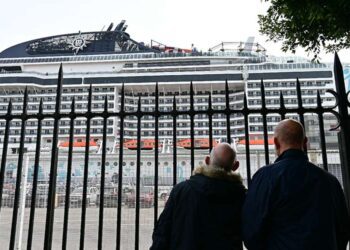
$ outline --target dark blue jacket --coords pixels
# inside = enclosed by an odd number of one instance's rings
[[[241,218],[241,210],[244,200],[246,190],[238,176],[233,174],[228,175],[224,170],[215,170],[211,167],[200,167],[195,170],[195,175],[188,180],[178,184],[173,189],[154,230],[151,250],[187,250],[208,249],[229,250],[242,249],[241,228],[240,222]]]
[[[350,234],[350,224],[344,196],[341,186],[335,177],[309,162],[307,157],[302,151],[292,149],[286,151],[278,157],[274,164],[261,168],[254,176],[247,195],[243,209],[242,218],[243,236],[244,242],[249,250],[261,250],[265,249],[274,250],[345,250]]]

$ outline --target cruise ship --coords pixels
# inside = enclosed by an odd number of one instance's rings
[[[174,95],[178,110],[188,110],[190,101],[189,94],[191,81],[195,92],[194,107],[197,111],[208,109],[209,94],[211,94],[213,109],[224,109],[226,104],[225,97],[225,82],[228,81],[230,108],[239,109],[243,107],[243,95],[247,95],[249,108],[261,108],[261,79],[264,80],[267,107],[280,108],[280,92],[283,92],[286,108],[297,107],[296,90],[296,78],[300,79],[304,107],[316,107],[316,95],[319,90],[324,105],[332,105],[335,101],[333,96],[328,94],[325,90],[334,88],[332,64],[315,63],[301,57],[280,57],[269,55],[265,48],[251,37],[241,42],[221,42],[206,51],[199,50],[192,45],[187,48],[179,48],[173,45],[167,45],[153,40],[149,43],[134,41],[126,31],[127,26],[123,20],[116,27],[112,23],[106,30],[94,32],[81,32],[41,38],[21,43],[4,50],[0,54],[0,113],[6,114],[10,98],[13,103],[13,113],[21,113],[24,89],[27,88],[29,93],[28,113],[38,113],[40,99],[44,104],[44,113],[53,113],[56,101],[56,87],[59,65],[63,63],[64,81],[61,108],[62,112],[70,112],[72,100],[75,96],[75,112],[87,112],[88,91],[91,85],[93,92],[92,111],[102,112],[104,107],[104,97],[108,96],[108,111],[118,112],[120,108],[120,96],[122,83],[125,87],[125,110],[129,112],[136,111],[138,98],[141,97],[141,110],[150,111],[155,110],[155,83],[159,86],[159,103],[160,111],[172,111]],[[190,144],[190,118],[186,115],[179,115],[175,125],[171,116],[164,115],[159,118],[159,150],[162,156],[160,166],[171,166],[171,148],[176,146],[184,153]],[[130,116],[125,119],[123,146],[119,144],[119,122],[117,118],[109,118],[107,130],[107,149],[110,159],[110,165],[116,167],[118,163],[113,158],[120,147],[125,147],[126,154],[135,154],[137,129],[137,118]],[[256,155],[259,166],[259,152],[263,150],[263,134],[262,115],[252,113],[249,117],[249,142]],[[209,147],[208,122],[208,115],[197,115],[194,120],[195,146],[208,152]],[[148,152],[155,151],[155,118],[144,116],[141,123],[142,149]],[[233,114],[230,119],[232,140],[240,153],[245,144],[243,114]],[[305,120],[310,150],[319,151],[318,115],[307,114]],[[227,139],[226,116],[218,114],[213,117],[213,145]],[[90,149],[99,154],[102,137],[102,118],[96,118],[91,121],[91,134]],[[74,131],[74,148],[84,150],[85,143],[86,119],[76,119]],[[20,121],[12,120],[9,151],[13,156],[18,153],[21,125]],[[37,128],[37,120],[28,120],[26,126],[26,149],[29,153],[35,149]],[[43,150],[51,148],[53,120],[43,120],[43,124],[41,143]],[[67,149],[70,120],[61,119],[59,130],[59,146],[62,152]],[[274,126],[282,119],[278,114],[272,114],[267,117],[269,138],[268,142],[273,155],[272,135]],[[326,130],[327,148],[337,150],[337,139],[334,132]],[[336,124],[335,117],[324,115],[325,127],[330,128]],[[0,142],[3,142],[4,127],[5,121],[0,121]],[[334,166],[340,177],[339,158],[333,160]],[[177,142],[172,141],[173,126],[177,127]],[[131,168],[136,164],[131,160],[124,165]],[[186,165],[185,158],[179,160],[180,166]],[[315,161],[321,158],[320,153],[315,153]],[[151,167],[155,163],[151,161],[144,164]],[[298,114],[292,114],[288,117],[298,118]],[[99,174],[97,169],[91,176]],[[96,168],[101,164],[96,160]]]

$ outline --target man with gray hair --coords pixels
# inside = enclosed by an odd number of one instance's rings
[[[249,250],[278,250],[282,249],[297,250],[345,250],[350,234],[350,224],[344,194],[338,180],[333,176],[310,162],[305,152],[307,141],[302,124],[295,120],[289,119],[280,122],[275,129],[274,141],[277,158],[275,163],[259,169],[253,177],[244,205],[242,215],[243,240]]]
[[[201,249],[242,250],[241,229],[241,209],[245,195],[245,188],[242,183],[241,177],[233,172],[239,167],[239,163],[236,158],[236,152],[228,143],[221,143],[211,150],[210,156],[205,157],[205,165],[197,167],[194,171],[190,179],[176,185],[173,189],[162,213],[155,227],[153,235],[153,243],[150,250],[170,250],[187,249],[194,250]]]

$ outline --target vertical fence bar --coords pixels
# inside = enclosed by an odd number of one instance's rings
[[[19,152],[17,168],[16,183],[13,212],[12,219],[10,245],[9,250],[13,250],[15,246],[16,234],[17,219],[18,215],[19,201],[21,189],[20,190],[22,176],[23,158],[24,154],[25,132],[26,123],[27,117],[27,108],[28,92],[27,87],[25,90],[23,104],[23,112],[21,116],[21,130],[20,139]],[[27,176],[24,177],[27,178]]]
[[[338,106],[340,117],[341,130],[338,134],[339,146],[340,144],[341,160],[343,183],[344,190],[347,198],[347,205],[350,212],[350,139],[349,141],[350,135],[350,119],[348,111],[348,107],[349,103],[346,92],[344,78],[343,69],[339,58],[337,53],[335,53],[334,66],[334,73],[336,89],[339,96],[339,101]]]
[[[297,79],[297,93],[298,107],[298,111],[300,122],[303,125],[305,132],[306,130],[304,118],[304,110],[303,106],[302,99],[301,85],[298,77]],[[307,152],[307,148],[305,146],[304,150],[306,154]]]
[[[92,101],[92,86],[91,84],[89,89],[88,104],[88,110],[86,116],[87,116],[86,123],[86,135],[85,142],[86,142],[85,146],[84,167],[83,187],[82,206],[81,220],[80,237],[80,250],[84,250],[85,238],[85,233],[86,217],[87,195],[88,176],[89,164],[89,159],[90,137],[90,123],[91,119]]]
[[[117,210],[117,230],[116,245],[116,249],[118,250],[120,249],[121,235],[121,211],[122,202],[121,204],[122,198],[122,188],[123,182],[122,184],[123,176],[123,154],[124,132],[124,123],[125,113],[124,109],[125,101],[125,93],[124,84],[122,84],[120,101],[119,120],[120,118],[119,143],[119,162],[118,183],[118,200],[117,198],[118,203]]]
[[[33,249],[32,248],[33,228],[34,228],[35,212],[36,202],[37,186],[40,160],[41,140],[41,132],[43,116],[43,102],[41,98],[40,100],[38,118],[37,132],[36,141],[35,160],[34,164],[33,183],[32,191],[31,204],[29,223],[28,233],[27,246],[27,250]]]
[[[231,115],[230,109],[229,92],[228,82],[226,79],[225,86],[225,93],[226,109],[225,108],[226,119],[227,141],[227,143],[231,144],[232,139],[231,138],[231,132],[230,127],[231,129],[230,118],[230,113]]]
[[[58,142],[58,134],[60,114],[61,99],[63,76],[63,69],[61,64],[59,69],[57,87],[56,101],[54,117],[54,123],[52,145],[52,150],[50,166],[50,171],[49,188],[47,209],[46,220],[45,232],[44,249],[51,249],[54,217],[54,210],[55,200],[56,186],[57,166],[58,154],[58,150],[57,146]]]
[[[245,138],[245,146],[246,162],[247,174],[247,178],[248,188],[251,182],[251,171],[250,152],[250,146],[249,129],[249,125],[248,121],[249,117],[248,116],[249,112],[247,98],[246,93],[244,93],[243,100],[243,110],[242,110],[244,117]]]
[[[212,106],[211,93],[209,93],[208,104],[208,116],[209,122],[208,120],[209,124],[209,153],[210,153],[213,147],[213,136],[212,132],[213,134],[212,127],[212,115],[213,113]]]
[[[174,95],[173,104],[173,144],[172,142],[173,150],[173,185],[174,187],[177,183],[177,132],[176,128],[177,120],[176,113],[177,111],[176,98]]]
[[[103,128],[102,149],[102,156],[101,169],[100,194],[99,215],[99,219],[98,240],[98,249],[100,250],[102,249],[103,235],[103,230],[104,210],[104,199],[105,181],[105,177],[106,169],[105,171],[106,157],[107,133],[107,128],[108,108],[108,101],[107,96],[105,96],[104,105],[104,110],[102,115],[103,117]],[[118,200],[121,197],[117,197]]]
[[[262,104],[262,108],[261,113],[262,111],[263,125],[263,132],[264,142],[265,160],[265,164],[268,165],[269,163],[269,151],[268,138],[267,119],[266,99],[265,98],[265,89],[264,84],[262,79],[261,82],[261,94]]]
[[[159,166],[158,164],[159,160],[159,134],[158,136],[159,128],[159,96],[158,83],[156,83],[155,88],[155,114],[154,119],[155,117],[155,145],[154,149],[155,149],[154,169],[155,173],[154,180],[154,225],[155,227],[158,217],[158,180],[159,172],[158,174]],[[165,146],[164,144],[163,147]]]
[[[324,129],[324,125],[322,109],[322,101],[321,99],[319,89],[317,92],[317,107],[318,111],[317,113],[319,122],[320,138],[320,144],[322,153],[323,167],[327,172],[328,170],[328,165],[326,147],[325,134]]]
[[[191,129],[190,133],[191,141],[191,175],[194,169],[195,161],[194,150],[195,146],[194,131],[194,120],[195,116],[194,103],[194,95],[193,84],[191,80],[190,87],[190,125]]]
[[[5,173],[6,164],[7,156],[7,152],[9,139],[10,129],[10,124],[12,119],[11,115],[12,109],[12,100],[10,99],[8,106],[6,117],[6,121],[5,130],[3,147],[2,154],[1,162],[0,179],[0,210],[1,212],[2,203],[3,185],[4,185]]]
[[[303,110],[302,95],[301,88],[301,84],[299,80],[299,78],[297,78],[297,95],[299,116],[300,122],[304,127],[305,129],[305,123],[303,114],[304,114]]]
[[[281,120],[284,120],[285,118],[286,113],[286,109],[284,101],[284,98],[281,90],[280,95],[280,110]]]
[[[65,200],[64,219],[63,230],[62,245],[62,249],[65,250],[67,249],[67,245],[68,223],[69,216],[70,200],[71,178],[72,172],[73,154],[74,132],[75,112],[75,98],[74,96],[71,104],[70,119],[70,123],[69,144],[68,154],[67,169],[67,176],[66,185]]]
[[[140,209],[140,170],[141,150],[141,120],[142,116],[141,109],[141,97],[140,95],[138,100],[137,117],[137,163],[136,168],[137,166],[136,173],[136,203],[135,210],[136,208],[135,219],[135,250],[139,250],[139,229]]]

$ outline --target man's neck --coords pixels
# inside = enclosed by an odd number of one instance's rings
[[[282,155],[285,151],[292,149],[297,150],[304,151],[303,148],[304,147],[298,146],[288,146],[281,148],[279,151],[279,152],[278,156]]]

